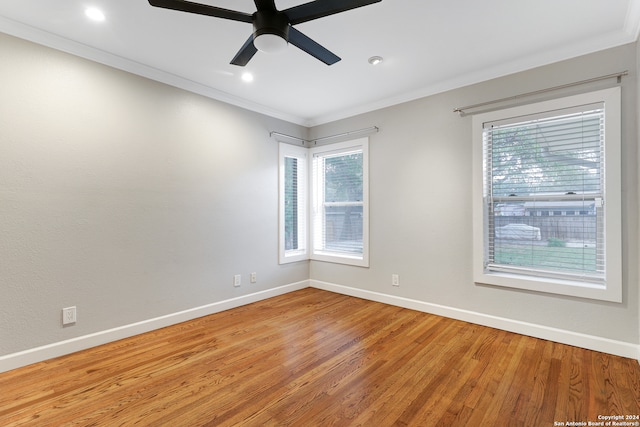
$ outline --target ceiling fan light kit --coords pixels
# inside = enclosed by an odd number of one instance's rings
[[[293,27],[294,25],[379,2],[383,0],[318,0],[296,6],[280,11],[276,9],[275,0],[254,0],[257,11],[251,14],[183,0],[148,0],[151,6],[249,23],[253,23],[253,34],[246,41],[232,60],[231,65],[245,66],[258,50],[267,53],[275,53],[283,51],[290,43],[328,65],[338,62],[342,59]]]
[[[253,43],[256,48],[260,51],[268,54],[272,54],[279,53],[284,51],[288,45],[288,41],[282,37],[278,35],[267,33],[265,33],[254,37]]]

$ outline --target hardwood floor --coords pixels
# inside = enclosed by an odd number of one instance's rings
[[[277,426],[548,426],[569,421],[596,422],[599,415],[640,415],[640,366],[636,361],[404,309],[310,288],[41,363],[0,374],[0,426],[129,426]]]

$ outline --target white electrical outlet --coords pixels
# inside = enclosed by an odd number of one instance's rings
[[[250,272],[250,283],[256,283],[257,281],[257,274],[256,272],[252,272],[251,274]]]
[[[233,283],[234,287],[240,287],[241,285],[241,276],[240,274],[236,274],[235,276],[234,274],[234,279]]]
[[[65,308],[62,309],[62,324],[65,325],[73,324],[77,322],[76,308],[74,305],[73,307],[69,307]]]
[[[398,287],[400,286],[399,281],[399,275],[397,274],[392,274],[392,286]]]

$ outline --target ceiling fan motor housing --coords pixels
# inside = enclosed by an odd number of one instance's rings
[[[265,10],[261,11],[258,11],[253,14],[253,24],[254,30],[253,34],[254,40],[260,35],[269,34],[278,36],[288,42],[289,38],[289,21],[286,15],[281,12],[273,10]]]

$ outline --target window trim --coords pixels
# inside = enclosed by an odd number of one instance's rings
[[[602,90],[479,114],[473,117],[473,184],[473,275],[475,283],[601,300],[622,303],[622,283],[621,176],[621,92],[619,87]],[[604,101],[605,107],[605,180],[606,185],[605,242],[606,247],[605,264],[605,286],[570,280],[543,278],[516,274],[485,271],[484,264],[485,238],[486,233],[484,211],[483,123],[568,108],[574,106],[591,104]]]
[[[301,261],[309,259],[308,210],[308,165],[309,149],[281,142],[279,145],[279,176],[278,183],[279,187],[278,192],[279,197],[278,206],[278,218],[279,228],[278,232],[279,246],[279,263],[283,264]],[[298,237],[302,239],[302,248],[294,250],[287,250],[285,242],[285,201],[284,197],[285,191],[285,157],[296,158],[299,162],[298,169],[301,173],[298,174],[298,223]]]
[[[309,213],[309,223],[310,237],[309,241],[310,253],[310,259],[314,260],[344,264],[363,267],[369,267],[369,174],[368,161],[369,139],[367,137],[315,147],[309,149],[309,185],[310,202]],[[315,232],[317,217],[314,213],[314,204],[316,200],[318,190],[314,184],[313,167],[314,155],[321,153],[331,153],[343,151],[347,152],[355,149],[362,150],[363,158],[363,228],[362,232],[363,246],[363,251],[361,256],[355,256],[336,252],[318,251],[315,248]]]

